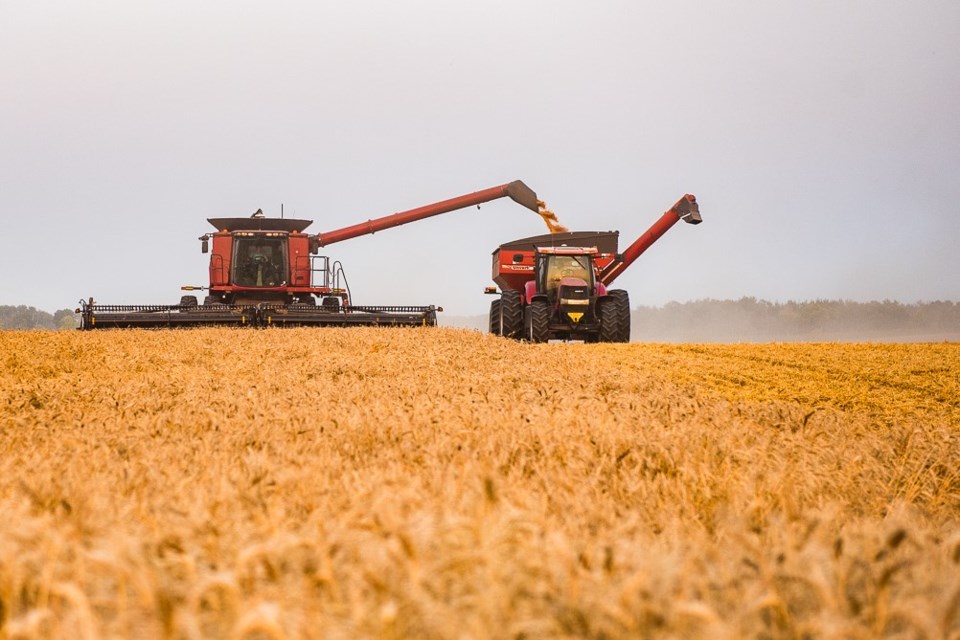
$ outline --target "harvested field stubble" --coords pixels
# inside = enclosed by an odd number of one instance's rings
[[[559,637],[960,638],[960,406],[960,345],[528,345],[467,331],[378,329],[257,331],[208,329],[170,332],[0,332],[0,637],[346,638],[351,637]]]

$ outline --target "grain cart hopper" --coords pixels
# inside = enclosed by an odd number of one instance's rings
[[[91,299],[81,302],[77,312],[81,316],[80,329],[170,327],[219,325],[276,326],[350,326],[355,325],[436,326],[438,308],[434,306],[354,306],[340,263],[318,253],[321,247],[448,212],[506,197],[536,212],[538,207],[536,194],[519,180],[510,183],[328,232],[313,235],[305,232],[312,220],[265,217],[260,210],[251,217],[207,219],[217,231],[200,236],[202,252],[210,254],[208,287],[181,287],[187,291],[206,290],[201,304],[195,295],[184,295],[176,305],[102,305]]]
[[[507,337],[539,342],[556,339],[596,342],[628,342],[630,338],[630,306],[627,290],[607,289],[617,277],[680,219],[693,225],[702,222],[695,196],[685,195],[667,211],[621,255],[617,249],[619,232],[567,232],[530,237],[503,244],[493,254],[493,279],[500,288],[488,287],[486,292],[501,296],[490,304],[490,333]]]

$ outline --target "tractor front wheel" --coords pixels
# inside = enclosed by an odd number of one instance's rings
[[[524,328],[523,324],[524,316],[523,302],[520,291],[514,290],[504,290],[501,295],[500,304],[500,312],[499,335],[509,338],[519,339]]]
[[[624,290],[611,290],[602,298],[598,302],[598,312],[600,323],[599,342],[630,342],[630,308],[628,292]]]
[[[546,342],[549,337],[549,324],[551,312],[548,303],[541,301],[535,301],[528,305],[526,319],[527,339],[532,343],[539,343]]]

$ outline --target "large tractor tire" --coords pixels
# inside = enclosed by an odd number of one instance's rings
[[[516,290],[504,290],[501,295],[500,304],[500,335],[508,338],[519,339],[524,328],[523,324],[524,316],[523,302],[521,296],[521,292]]]
[[[501,301],[497,299],[491,302],[489,318],[489,332],[494,335],[498,336],[500,335],[501,307]]]
[[[599,342],[630,342],[630,308],[628,292],[624,290],[612,290],[607,292],[607,295],[598,301],[598,314],[600,322]]]
[[[547,342],[549,335],[549,324],[551,312],[550,308],[547,302],[541,301],[534,301],[527,307],[526,322],[526,338],[532,343],[540,343]]]

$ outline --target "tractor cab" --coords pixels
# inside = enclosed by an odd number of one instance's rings
[[[575,327],[583,320],[593,319],[594,313],[594,303],[596,299],[595,257],[600,255],[596,247],[539,247],[534,255],[537,296],[545,296],[548,304],[554,311],[550,314],[553,318],[571,322]]]
[[[594,259],[598,254],[596,247],[539,247],[535,255],[535,273],[537,277],[537,289],[540,294],[544,294],[552,302],[562,299],[578,298],[589,299],[595,288],[595,268]]]

